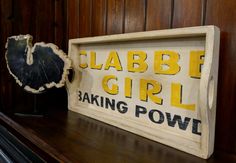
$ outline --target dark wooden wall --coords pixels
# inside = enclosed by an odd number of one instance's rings
[[[66,22],[67,18],[66,5],[66,1],[58,0],[39,0],[35,1],[31,0],[0,0],[0,66],[0,70],[1,74],[0,79],[0,102],[1,110],[8,113],[17,112],[31,112],[36,103],[36,105],[41,111],[45,111],[46,107],[44,106],[53,106],[59,108],[66,108],[66,93],[65,89],[54,89],[47,92],[35,96],[26,92],[21,88],[20,88],[9,74],[6,66],[4,57],[5,53],[5,44],[8,37],[13,35],[24,34],[31,34],[34,38],[34,42],[42,41],[47,42],[52,42],[56,44],[66,52],[68,50],[66,49],[68,38],[67,40]],[[65,107],[58,107],[63,106]]]
[[[19,88],[8,74],[5,64],[4,55],[4,46],[7,36],[22,33],[30,33],[34,36],[36,41],[54,42],[60,47],[67,52],[67,46],[68,38],[73,38],[112,34],[152,30],[204,25],[217,25],[221,30],[221,36],[219,74],[216,132],[216,150],[222,150],[236,155],[236,73],[235,69],[236,65],[236,2],[233,0],[40,0],[36,1],[28,0],[1,0],[0,3],[0,48],[1,56],[0,60],[1,72],[0,88],[1,108],[4,112],[21,107],[30,108],[33,104],[32,100],[33,96],[23,91]],[[36,97],[40,103],[47,103],[43,106],[50,104],[53,106],[66,106],[66,97],[65,90],[53,90]]]

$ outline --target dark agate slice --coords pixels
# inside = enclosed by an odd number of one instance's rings
[[[6,45],[7,50],[5,56],[7,64],[8,69],[11,75],[15,78],[16,82],[26,90],[32,93],[39,93],[47,89],[54,87],[54,86],[58,88],[64,86],[67,76],[71,67],[71,62],[67,55],[55,45],[50,43],[48,44],[42,43],[44,42],[36,43],[32,48],[32,36],[28,35],[21,35],[17,36],[13,36],[8,38]]]

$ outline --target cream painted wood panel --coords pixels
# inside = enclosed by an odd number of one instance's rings
[[[215,122],[217,87],[220,31],[216,26],[203,26],[201,27],[195,27],[143,32],[76,39],[69,40],[69,57],[71,58],[74,75],[71,81],[67,80],[68,104],[68,108],[73,111],[118,127],[139,135],[167,145],[183,151],[206,159],[213,153],[214,145]]]

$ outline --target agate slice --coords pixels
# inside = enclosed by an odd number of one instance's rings
[[[26,90],[32,93],[40,93],[50,88],[54,87],[58,88],[64,86],[67,76],[71,67],[71,62],[67,55],[55,45],[50,43],[46,44],[43,42],[37,43],[36,42],[32,48],[32,36],[28,35],[21,35],[17,36],[13,36],[8,38],[6,45],[7,50],[5,56],[8,69],[10,73],[15,79],[18,84]]]

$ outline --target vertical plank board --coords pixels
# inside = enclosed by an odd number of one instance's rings
[[[12,31],[12,21],[13,17],[12,12],[12,5],[11,1],[7,0],[1,0],[0,3],[0,26],[1,24],[0,33],[0,50],[1,54],[4,54],[5,52],[5,44],[8,36],[11,35]],[[0,60],[0,70],[1,74],[7,70],[6,67],[5,63],[5,59],[4,55],[1,55]]]
[[[68,37],[66,27],[68,26],[66,25],[67,19],[67,15],[66,10],[67,6],[67,1],[65,0],[56,0],[55,3],[55,22],[54,37],[55,42],[54,42],[59,48],[64,50],[66,53],[67,49],[68,40],[67,35]]]
[[[12,33],[12,22],[13,18],[12,11],[12,2],[8,0],[1,0],[0,3],[0,27],[1,25],[0,32],[0,75],[1,73],[0,80],[0,111],[6,112],[8,113],[12,113],[12,103],[13,105],[12,96],[12,92],[13,92],[12,88],[13,82],[14,82],[9,74],[6,66],[5,57],[5,45],[8,35],[9,37]]]
[[[0,1],[0,24],[2,21],[2,16],[3,14],[2,9],[2,5]],[[2,34],[1,31],[0,29],[0,34]]]
[[[236,96],[236,73],[235,69],[236,61],[236,48],[235,44],[236,40],[236,23],[235,19],[236,13],[236,4],[234,0],[220,0],[216,1],[212,0],[207,0],[206,15],[206,24],[211,24],[215,25],[219,27],[221,31],[220,59],[219,67],[218,98],[217,108],[216,123],[216,148],[225,151],[232,153],[236,153],[236,117],[235,119],[236,111],[236,106],[235,102]]]
[[[166,1],[160,0],[148,0],[147,3],[147,7],[146,24],[146,30],[156,30],[170,28],[171,24],[171,9],[172,5],[171,0],[164,0]]]
[[[79,28],[80,26],[79,31],[79,37],[86,37],[91,36],[91,24],[92,4],[92,0],[80,0],[79,3]]]
[[[146,2],[145,0],[126,0],[125,3],[125,18],[124,31],[125,33],[129,32],[133,32],[144,31],[145,29],[145,22]]]
[[[204,0],[177,0],[175,1],[174,2],[174,9],[172,26],[175,28],[182,27],[197,26],[201,25],[202,13],[203,8]]]
[[[91,25],[92,36],[105,35],[106,33],[106,12],[107,6],[106,8],[107,2],[107,0],[93,0],[92,5],[92,21]]]
[[[13,7],[13,18],[14,16],[13,23],[13,35],[24,34],[29,34],[34,35],[35,33],[35,29],[34,27],[36,26],[35,17],[36,19],[35,10],[35,4],[33,1],[29,0],[19,0],[17,1],[12,1],[14,2]]]
[[[41,1],[36,1],[34,2],[36,7],[35,13],[36,15],[36,20],[35,18],[36,24],[36,32],[35,41],[54,42],[54,6],[54,0],[39,0]]]
[[[107,3],[107,34],[116,34],[123,33],[124,14],[124,0],[108,0]]]
[[[79,37],[79,27],[80,29],[79,24],[79,0],[67,0],[67,9],[68,21],[67,25],[68,33],[68,39],[77,38]]]

